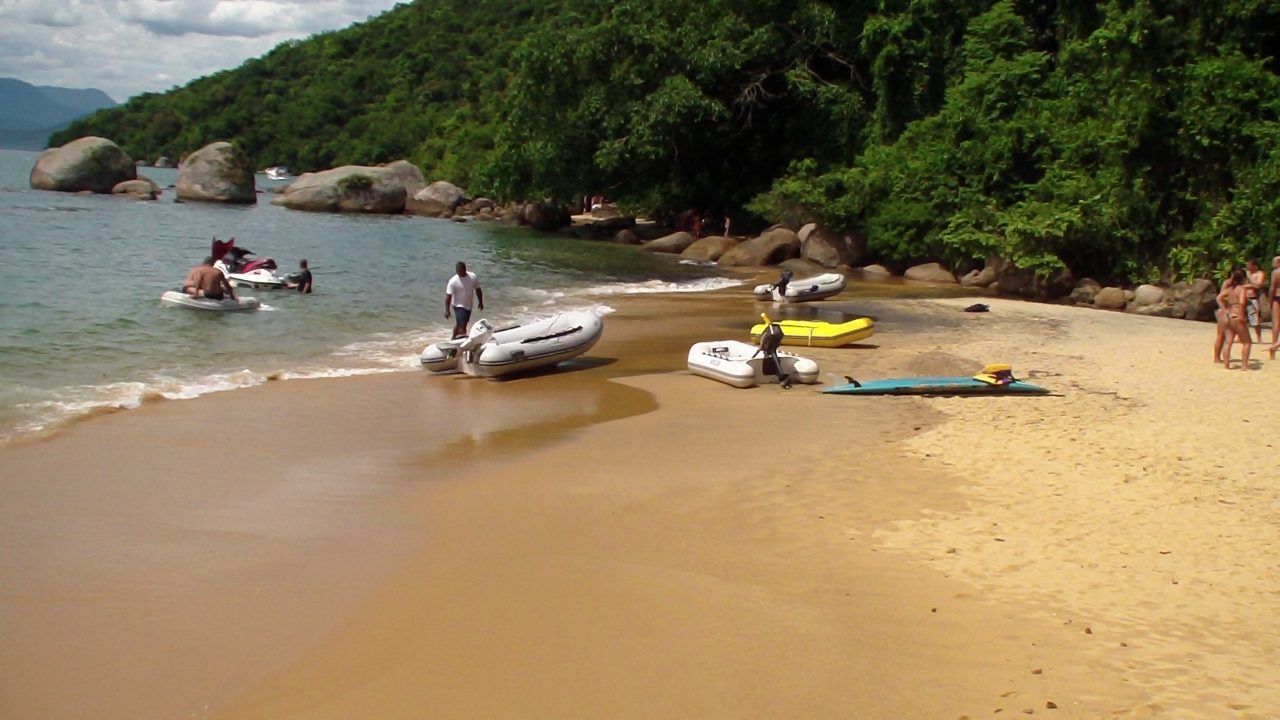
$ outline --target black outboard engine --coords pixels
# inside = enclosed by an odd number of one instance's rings
[[[774,373],[784,389],[790,389],[792,384],[789,376],[783,372],[777,352],[784,339],[784,332],[778,324],[770,321],[764,316],[767,324],[760,336],[760,350],[764,355],[764,373]]]

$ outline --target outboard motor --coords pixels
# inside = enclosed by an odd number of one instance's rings
[[[792,384],[788,375],[783,372],[777,353],[784,339],[784,332],[778,324],[769,320],[768,316],[762,313],[762,317],[767,324],[760,336],[760,350],[764,355],[765,361],[764,372],[773,372],[784,389],[790,389]]]
[[[483,317],[474,323],[465,339],[459,343],[458,348],[462,362],[473,363],[478,359],[479,353],[484,344],[490,340],[495,332],[491,325]]]

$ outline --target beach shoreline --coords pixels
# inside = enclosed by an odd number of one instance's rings
[[[13,643],[0,656],[0,705],[18,717],[131,717],[181,714],[225,718],[536,716],[569,717],[981,717],[1026,711],[1058,717],[1266,717],[1280,683],[1268,662],[1280,645],[1263,609],[1275,594],[1278,492],[1202,438],[1203,410],[1274,388],[1275,368],[1255,358],[1260,373],[1224,373],[1209,361],[1212,326],[994,299],[988,314],[961,313],[968,300],[854,296],[821,305],[877,317],[879,332],[855,348],[801,350],[834,375],[972,374],[987,362],[1006,362],[1054,392],[1043,398],[855,398],[822,396],[814,386],[737,390],[684,372],[684,351],[693,340],[739,338],[772,305],[752,302],[746,287],[698,295],[618,298],[592,362],[544,377],[501,383],[420,373],[284,382],[182,402],[162,402],[78,424],[53,437],[0,449],[1,568],[9,588],[0,622]],[[201,424],[234,427],[260,440],[242,459],[271,473],[230,476],[201,464],[227,448]],[[1280,426],[1264,407],[1247,418],[1259,428]],[[1163,465],[1171,442],[1180,448],[1173,471]]]

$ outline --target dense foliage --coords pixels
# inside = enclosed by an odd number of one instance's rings
[[[53,142],[91,133],[113,138],[134,157],[179,156],[215,139],[232,140],[257,162],[306,169],[409,158],[427,173],[503,199],[540,198],[571,202],[585,194],[604,194],[637,211],[672,212],[690,208],[760,221],[812,221],[865,237],[871,252],[890,265],[934,258],[961,268],[995,254],[1050,275],[1065,267],[1080,275],[1133,280],[1182,278],[1276,251],[1280,211],[1280,82],[1273,59],[1280,48],[1280,3],[1275,0],[1135,0],[1034,2],[1030,0],[558,0],[543,3],[441,0],[417,0],[355,27],[279,47],[264,57],[164,94],[144,95],[76,124]]]

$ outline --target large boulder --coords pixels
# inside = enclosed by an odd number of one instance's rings
[[[405,160],[397,160],[383,166],[391,178],[398,182],[405,188],[407,197],[412,197],[426,186],[425,178],[421,170],[415,165]]]
[[[305,173],[288,186],[272,203],[296,210],[319,212],[343,212],[389,214],[404,213],[407,194],[403,179],[396,170],[385,166],[359,166],[351,165],[314,173]]]
[[[643,245],[640,249],[652,252],[675,253],[681,253],[694,243],[694,238],[689,232],[679,231],[650,241]]]
[[[1190,283],[1180,282],[1171,286],[1167,294],[1173,317],[1204,321],[1214,321],[1217,308],[1217,286],[1210,280],[1201,278]]]
[[[137,171],[134,162],[113,142],[104,138],[89,136],[75,140],[60,147],[46,149],[39,155],[30,175],[30,186],[34,189],[70,192],[110,193],[115,186],[122,182],[137,179]]]
[[[797,235],[801,241],[801,256],[819,265],[829,268],[834,268],[840,265],[854,266],[863,261],[867,254],[864,240],[847,235],[843,235],[811,223],[801,228]]]
[[[439,204],[451,212],[468,200],[465,193],[458,187],[446,181],[437,180],[419,189],[411,195],[415,202]]]
[[[935,261],[911,267],[906,270],[904,277],[909,280],[924,282],[948,284],[956,284],[957,281],[953,273]]]
[[[1094,298],[1094,306],[1102,309],[1115,310],[1123,310],[1127,307],[1128,298],[1123,289],[1116,287],[1104,287],[1097,292]]]
[[[1165,304],[1166,298],[1166,291],[1162,288],[1149,284],[1144,284],[1137,287],[1134,291],[1134,309],[1139,310],[1145,307]]]
[[[182,160],[179,165],[175,191],[178,200],[220,203],[253,204],[257,202],[257,196],[253,169],[246,156],[233,145],[227,142],[214,142],[199,149]]]
[[[744,241],[725,251],[718,261],[721,266],[771,266],[799,256],[801,243],[796,232],[785,227],[775,227],[757,237]]]
[[[520,214],[520,223],[534,229],[548,232],[557,230],[571,224],[572,219],[570,213],[564,207],[542,202],[532,202],[524,205]]]
[[[162,193],[160,188],[154,181],[140,175],[138,179],[123,181],[112,188],[112,194],[143,200],[155,200]]]
[[[696,240],[681,253],[683,257],[703,261],[717,261],[725,252],[739,243],[737,239],[725,236],[706,236]]]

